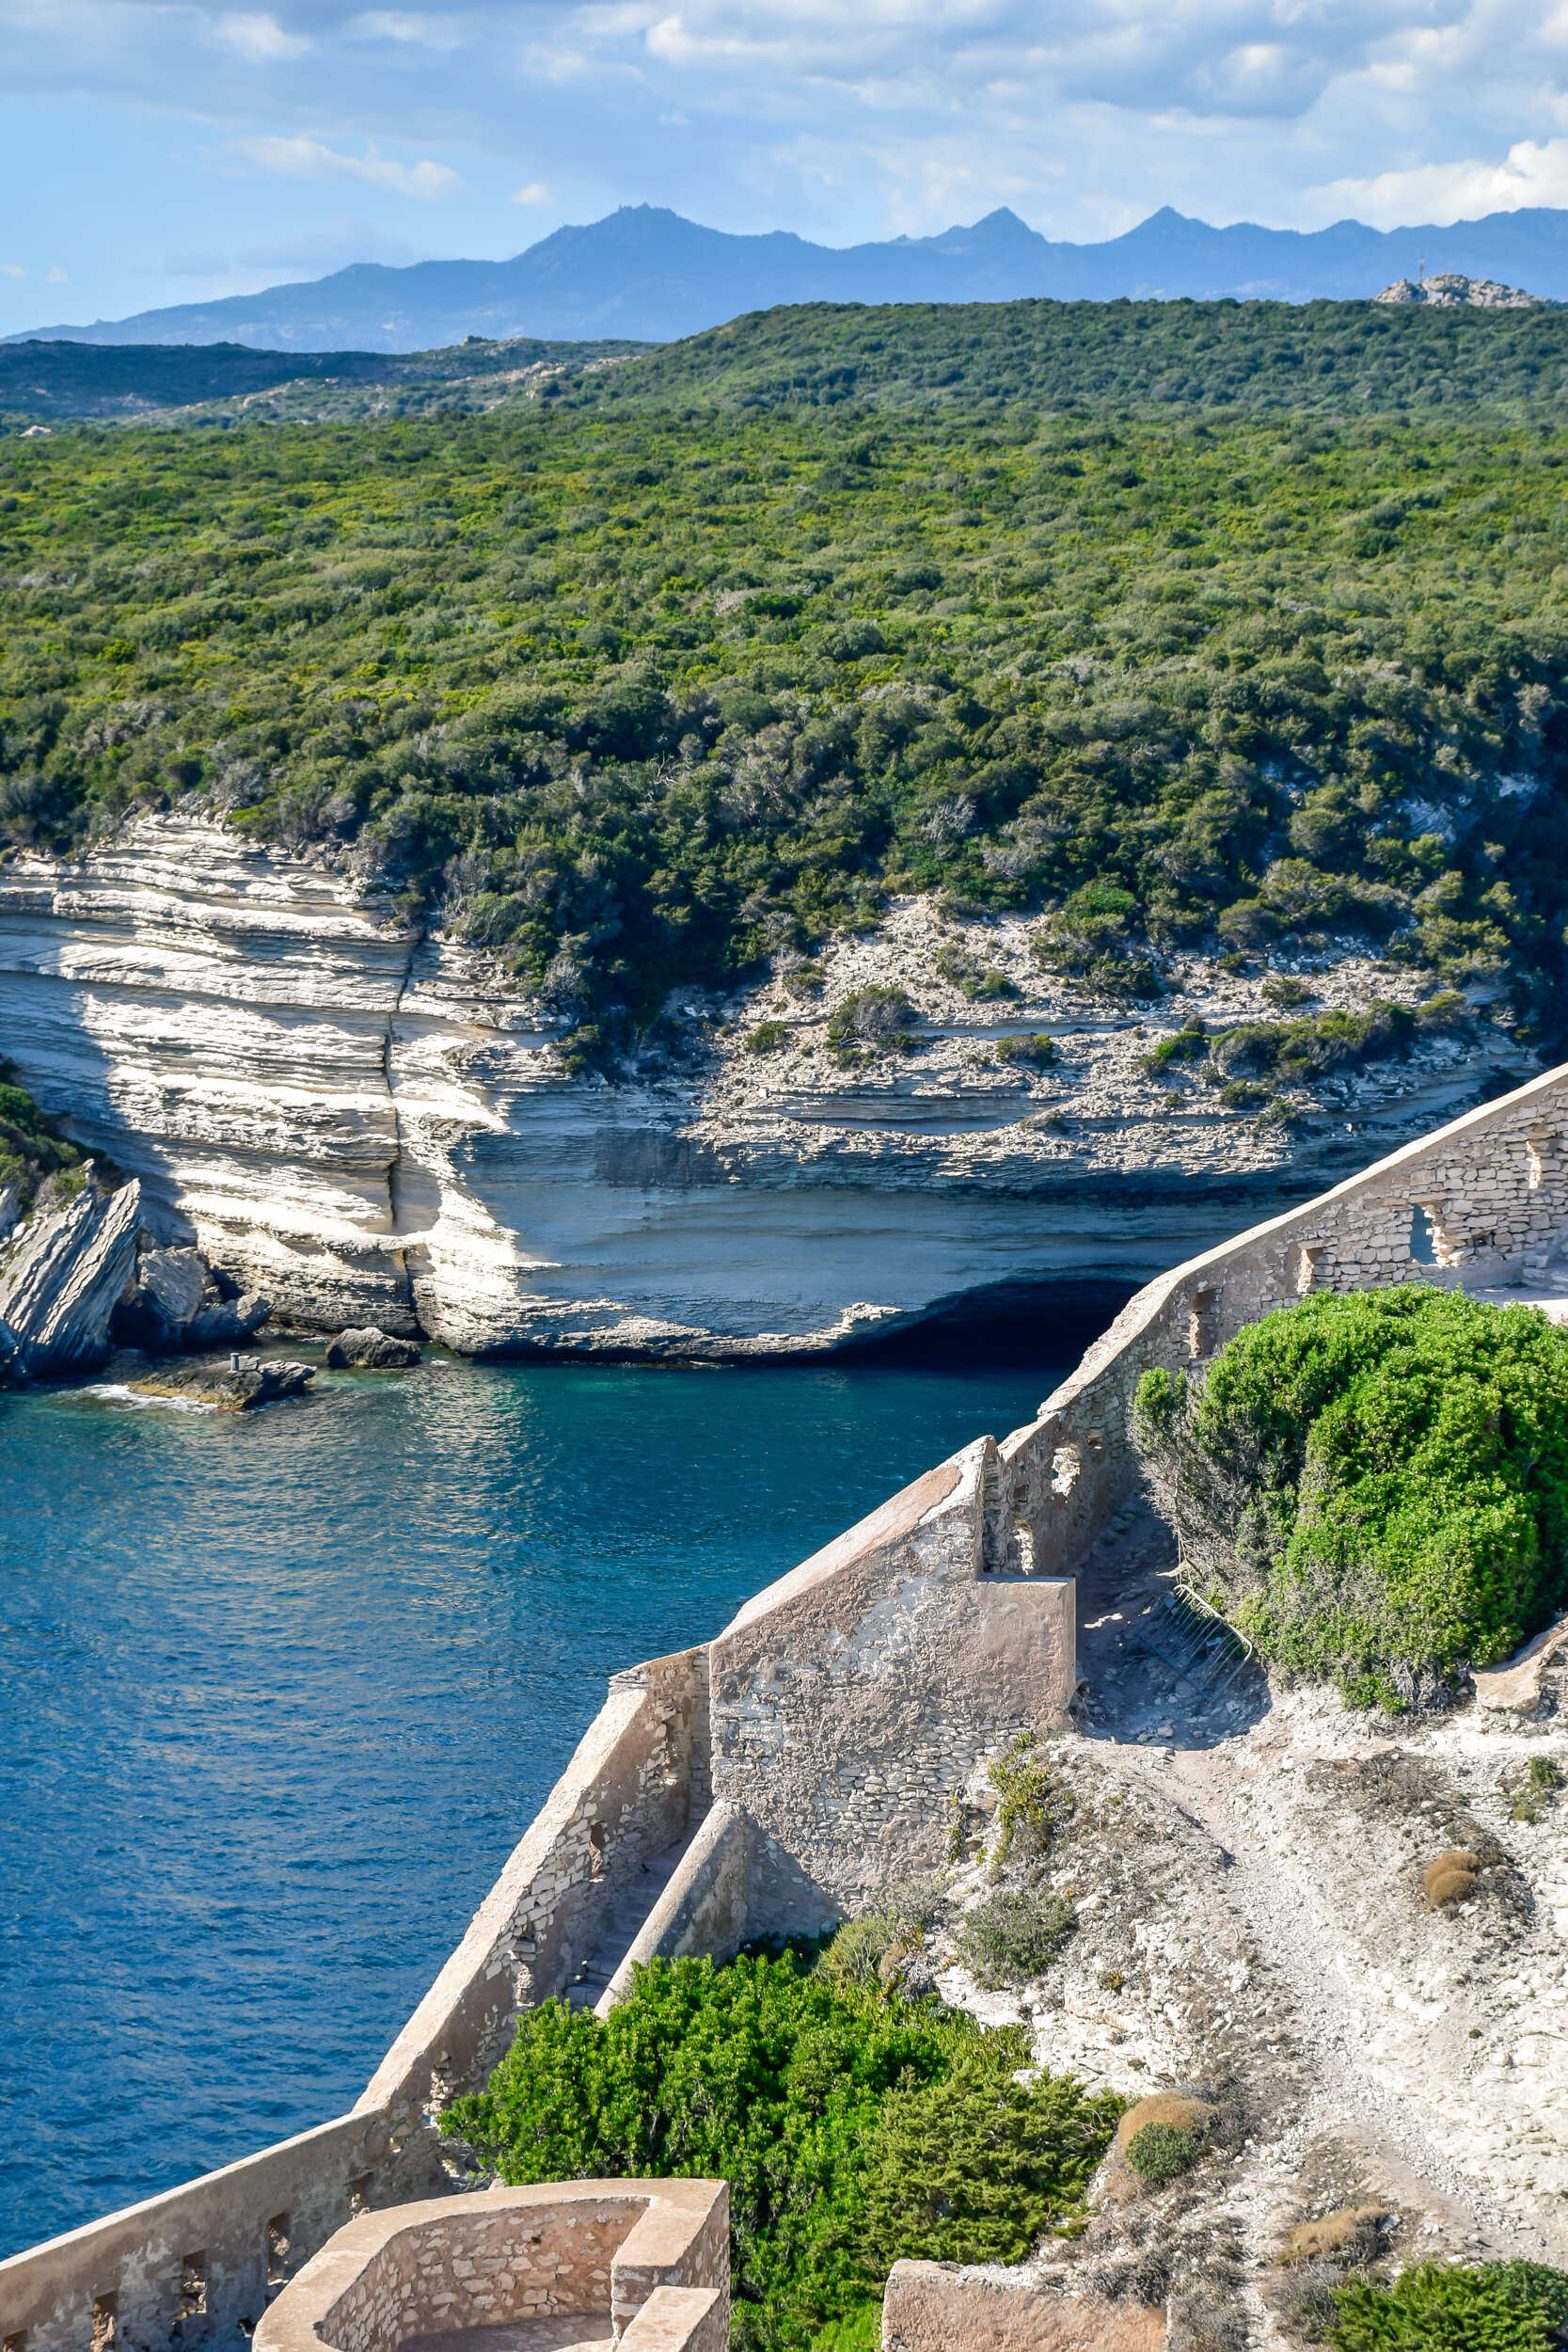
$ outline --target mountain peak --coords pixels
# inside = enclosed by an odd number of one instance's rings
[[[81,326],[45,326],[8,340],[70,340],[95,344],[209,344],[225,340],[269,351],[411,352],[457,344],[467,337],[667,342],[750,312],[797,303],[993,302],[1043,297],[1070,300],[1184,296],[1304,301],[1325,297],[1368,300],[1407,273],[1421,249],[1443,270],[1568,299],[1568,213],[1543,207],[1459,224],[1381,232],[1351,220],[1311,233],[1235,223],[1218,229],[1165,204],[1133,230],[1094,245],[1050,242],[1006,205],[934,235],[828,247],[784,230],[736,235],[645,201],[624,205],[595,223],[562,226],[506,262],[431,261],[401,267],[358,262],[322,279]]]

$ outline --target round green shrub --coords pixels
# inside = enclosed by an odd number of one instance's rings
[[[788,1041],[788,1029],[784,1023],[775,1020],[763,1020],[749,1033],[744,1041],[746,1052],[755,1055],[767,1055],[781,1050]]]
[[[1037,1896],[1024,1891],[1000,1890],[966,1915],[956,1941],[957,1955],[981,1986],[991,1990],[1042,1974],[1057,1957],[1076,1921],[1071,1902],[1053,1895]]]
[[[1304,1677],[1338,1679],[1355,1703],[1399,1708],[1434,1693],[1457,1667],[1504,1658],[1568,1598],[1568,1336],[1528,1307],[1495,1308],[1425,1284],[1309,1297],[1244,1329],[1218,1354],[1202,1379],[1158,1370],[1145,1374],[1134,1395],[1133,1431],[1157,1503],[1180,1534],[1190,1573],[1269,1660]]]
[[[1128,2142],[1126,2153],[1129,2164],[1147,2186],[1163,2186],[1181,2176],[1196,2163],[1207,2151],[1207,2137],[1200,2125],[1183,2126],[1157,2121],[1145,2124]]]

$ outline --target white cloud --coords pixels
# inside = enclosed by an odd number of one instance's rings
[[[53,284],[65,284],[70,282],[68,273],[62,268],[56,265],[50,268],[45,274],[45,282]]]
[[[22,266],[13,264],[0,264],[0,275],[14,279],[22,279],[25,278],[26,272]]]
[[[465,46],[472,37],[472,28],[467,17],[456,19],[429,13],[390,10],[372,10],[355,17],[345,28],[351,37],[370,40],[388,40],[399,44],[420,46],[438,53],[449,53]]]
[[[553,199],[553,191],[543,182],[531,182],[515,192],[511,199],[514,204],[532,207],[548,205]]]
[[[1308,192],[1326,212],[1354,216],[1383,229],[1417,222],[1449,223],[1531,206],[1568,207],[1568,136],[1539,143],[1527,140],[1514,145],[1501,163],[1491,164],[1474,158],[1455,163],[1424,164],[1363,179],[1345,178]]]
[[[462,184],[456,172],[427,158],[408,167],[379,155],[372,143],[362,157],[342,154],[304,133],[293,136],[259,135],[230,140],[230,149],[279,176],[318,181],[354,182],[407,196],[432,199],[453,193]]]
[[[257,64],[291,60],[306,53],[310,44],[307,38],[287,33],[273,15],[262,13],[230,12],[220,16],[211,28],[209,38],[216,44],[227,49],[246,63]]]

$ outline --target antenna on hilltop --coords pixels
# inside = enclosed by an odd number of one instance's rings
[[[1418,285],[1424,287],[1425,269],[1424,259],[1424,251],[1418,257]]]

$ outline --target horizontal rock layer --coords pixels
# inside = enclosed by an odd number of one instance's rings
[[[280,1322],[333,1331],[356,1324],[478,1354],[552,1350],[711,1359],[832,1350],[970,1298],[1037,1296],[1044,1314],[1065,1282],[1125,1289],[1430,1127],[1527,1065],[1498,1036],[1423,1045],[1410,1062],[1341,1083],[1307,1134],[1261,1134],[1212,1101],[1181,1107],[1140,1068],[1153,1014],[1097,1009],[1033,970],[1022,923],[975,927],[965,944],[1010,977],[1014,996],[977,1004],[937,974],[946,933],[925,901],[898,907],[879,934],[830,946],[820,997],[798,1002],[776,985],[721,1005],[678,991],[672,1009],[692,1045],[646,1059],[629,1084],[567,1075],[557,1049],[564,1025],[472,950],[415,932],[330,868],[253,848],[218,824],[179,816],[145,819],[73,864],[23,857],[0,869],[0,1042],[32,1093],[81,1140],[141,1180],[144,1213],[166,1246],[195,1246],[243,1292],[264,1294]],[[826,1042],[826,1014],[847,992],[874,982],[907,987],[924,1021],[920,1051],[844,1058]],[[1256,983],[1196,968],[1157,1019],[1257,1017]],[[1324,1003],[1412,989],[1344,959],[1314,982]],[[1049,1069],[998,1063],[999,1037],[1044,1029],[1058,1046]],[[748,1053],[743,1040],[761,1013],[783,1022],[783,1051]]]

